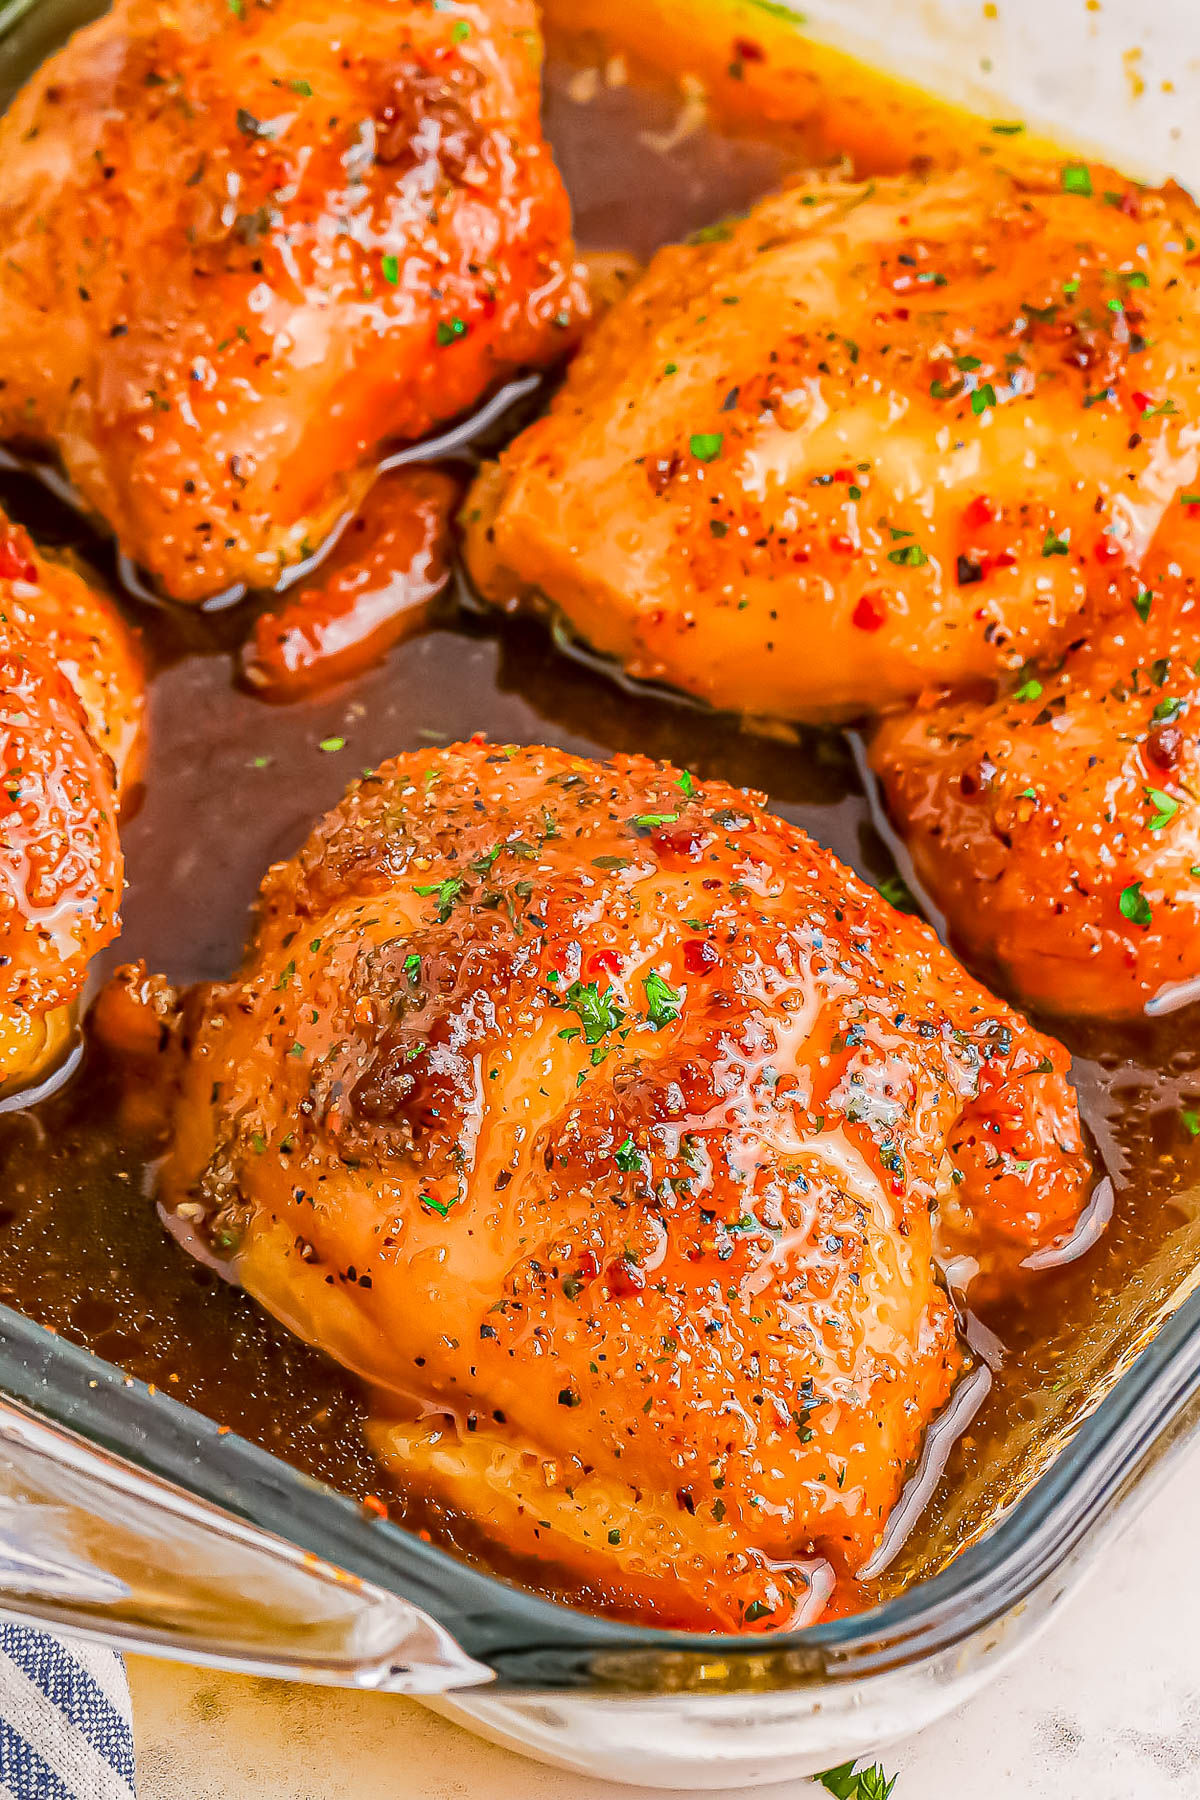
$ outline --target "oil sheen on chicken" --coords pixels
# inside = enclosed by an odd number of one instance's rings
[[[316,544],[368,482],[370,458],[384,438],[416,438],[469,406],[507,370],[553,357],[568,343],[581,296],[571,250],[568,203],[538,125],[540,42],[532,0],[358,0],[353,6],[317,0],[121,0],[43,66],[0,124],[0,276],[0,435],[55,447],[84,498],[171,596],[200,601],[241,582],[267,586]]]
[[[483,595],[501,605],[548,601],[582,638],[638,676],[663,680],[716,705],[749,714],[825,720],[887,709],[928,689],[1002,674],[1063,639],[1094,584],[1118,565],[1137,569],[1167,504],[1196,480],[1200,319],[1192,259],[1200,218],[1180,192],[1146,193],[1097,168],[1072,165],[1009,174],[979,162],[950,175],[792,186],[736,220],[659,253],[640,282],[601,322],[551,407],[482,475],[466,512],[471,570]]]
[[[941,1196],[954,1246],[995,1275],[1074,1225],[1089,1178],[1064,1051],[968,978],[924,925],[906,918],[753,795],[633,756],[600,765],[554,750],[471,745],[399,757],[359,782],[296,856],[267,875],[257,933],[239,979],[195,994],[163,1193],[167,1204],[275,1315],[364,1377],[375,1392],[372,1435],[380,1457],[552,1587],[683,1627],[768,1629],[853,1605],[853,1574],[875,1546],[929,1421],[962,1365],[950,1302],[934,1274],[932,1216]]]
[[[40,556],[24,531],[0,515],[0,1092],[31,1083],[60,1055],[70,1035],[72,1005],[79,995],[91,955],[116,935],[124,872],[117,827],[119,795],[134,769],[142,714],[141,668],[136,648],[112,604],[69,567]]]

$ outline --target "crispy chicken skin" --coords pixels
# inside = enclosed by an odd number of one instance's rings
[[[978,164],[949,175],[793,186],[698,241],[664,250],[597,328],[552,406],[483,473],[466,510],[469,563],[482,594],[501,605],[547,600],[586,641],[639,676],[660,679],[714,704],[752,715],[829,720],[888,708],[932,687],[999,675],[1064,636],[1096,577],[1119,562],[1136,568],[1172,495],[1196,477],[1200,314],[1190,256],[1200,222],[1183,194],[1137,192],[1099,170],[1031,168],[1019,176]]]
[[[950,1303],[934,1276],[932,1215],[943,1195],[956,1249],[995,1273],[1073,1226],[1090,1179],[1063,1050],[969,979],[924,925],[904,917],[755,796],[632,756],[601,765],[557,751],[470,745],[400,756],[354,786],[293,861],[271,869],[242,976],[193,995],[164,1202],[266,1307],[372,1385],[375,1446],[395,1469],[559,1585],[603,1604],[702,1629],[772,1628],[842,1608],[961,1361]]]
[[[507,370],[553,357],[567,344],[582,300],[571,248],[568,203],[538,125],[540,43],[532,0],[459,0],[443,7],[411,0],[360,0],[354,7],[317,0],[122,0],[42,67],[0,125],[0,246],[0,435],[53,445],[88,503],[170,596],[197,602],[241,582],[267,586],[319,541],[366,484],[370,459],[384,438],[416,438],[469,406]]]
[[[1195,995],[1187,986],[1200,978],[1200,626],[1200,521],[1187,516],[1200,507],[1174,508],[1180,516],[1152,550],[1146,581],[1116,583],[1086,633],[1060,660],[1023,671],[998,699],[953,699],[883,721],[869,751],[898,829],[907,841],[918,872],[966,953],[1000,972],[1008,989],[1054,1013],[1128,1019]]]
[[[32,1081],[60,1053],[70,1030],[70,1007],[82,988],[89,959],[117,934],[123,867],[117,829],[118,797],[136,758],[142,710],[141,667],[135,646],[113,606],[69,567],[38,555],[24,530],[0,517],[0,1092]]]

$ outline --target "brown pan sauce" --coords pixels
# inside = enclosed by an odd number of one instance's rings
[[[481,618],[449,597],[426,632],[406,639],[364,676],[318,696],[269,707],[235,678],[253,607],[207,615],[129,600],[154,669],[145,792],[123,831],[128,875],[123,935],[95,976],[135,957],[179,983],[226,976],[239,961],[257,885],[270,861],[289,855],[356,774],[398,751],[470,736],[555,744],[594,755],[634,749],[768,792],[775,807],[877,883],[897,873],[839,733],[746,734],[736,721],[657,693],[635,692],[556,646],[543,626],[519,619]],[[89,1041],[78,1074],[40,1105],[0,1113],[0,1300],[337,1487],[472,1553],[471,1528],[392,1488],[361,1439],[362,1404],[351,1379],[172,1243],[153,1208],[157,1143],[146,1107],[101,1046]],[[914,1535],[878,1585],[883,1593],[938,1565],[1025,1483],[1189,1285],[1200,1264],[1200,1047],[1189,1009],[1138,1031],[1054,1026],[1073,1051],[1084,1114],[1116,1187],[1115,1215],[1098,1245],[1064,1268],[1031,1276],[1021,1299],[984,1315],[982,1341],[1003,1347],[989,1397],[951,1453],[948,1471]],[[863,77],[812,76],[771,13],[744,4],[727,13],[734,29],[697,34],[692,61],[726,111],[720,126],[700,101],[700,79],[665,76],[671,39],[642,23],[632,35],[643,60],[587,34],[550,35],[545,123],[574,202],[580,247],[646,254],[744,205],[798,162],[845,148],[863,173],[922,157],[987,153],[987,129]],[[43,541],[76,547],[116,583],[113,553],[29,476],[0,475],[0,503]]]

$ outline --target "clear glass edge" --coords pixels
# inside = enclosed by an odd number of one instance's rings
[[[1168,1321],[1032,1487],[999,1522],[937,1574],[867,1612],[790,1634],[723,1636],[666,1631],[587,1614],[490,1576],[386,1520],[376,1520],[351,1501],[247,1441],[5,1307],[0,1307],[0,1389],[33,1412],[112,1454],[423,1609],[449,1632],[465,1653],[494,1670],[502,1688],[640,1687],[637,1665],[650,1677],[663,1658],[711,1659],[716,1647],[726,1665],[754,1659],[756,1689],[809,1685],[814,1679],[855,1679],[944,1652],[1020,1606],[1067,1561],[1129,1485],[1157,1461],[1154,1450],[1200,1392],[1200,1299],[1198,1292]]]

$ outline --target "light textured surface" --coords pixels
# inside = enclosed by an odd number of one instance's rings
[[[890,1750],[886,1765],[900,1774],[894,1800],[1022,1800],[1033,1791],[1059,1800],[1189,1800],[1200,1793],[1200,1573],[1195,1524],[1200,1497],[1200,1451],[1193,1451],[1148,1508],[1106,1552],[1085,1586],[1011,1673],[943,1724]],[[130,1666],[139,1761],[139,1800],[453,1800],[649,1800],[651,1789],[613,1787],[543,1768],[475,1740],[409,1701],[245,1680],[135,1659]],[[756,1792],[783,1800],[806,1800],[822,1791],[802,1781]],[[743,1800],[743,1791],[729,1790],[723,1800]]]

